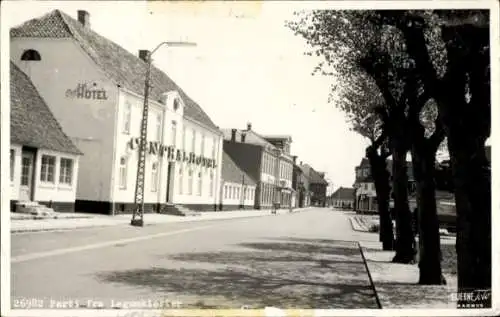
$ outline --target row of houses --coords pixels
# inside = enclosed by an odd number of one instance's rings
[[[148,51],[141,50],[135,55],[91,29],[89,12],[79,10],[77,20],[58,9],[45,15],[28,21],[10,30],[11,117],[10,175],[11,187],[11,211],[20,203],[34,202],[49,206],[58,211],[71,211],[115,214],[132,212],[134,204],[140,134]],[[285,207],[302,207],[310,204],[325,205],[327,182],[322,175],[306,164],[296,164],[296,157],[290,155],[291,136],[262,136],[253,131],[250,123],[246,129],[220,129],[194,100],[161,70],[152,66],[150,77],[149,103],[144,192],[145,212],[170,212],[180,206],[195,210],[222,210],[240,208],[269,208],[276,204]]]

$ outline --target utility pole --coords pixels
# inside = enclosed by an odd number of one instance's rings
[[[131,223],[132,226],[144,226],[144,195],[145,173],[145,162],[147,143],[148,112],[149,108],[148,99],[149,99],[151,70],[152,64],[152,54],[163,45],[174,46],[195,46],[195,43],[183,42],[162,42],[152,51],[147,54],[147,61],[146,59],[147,67],[146,72],[144,94],[143,111],[141,123],[140,136],[139,152],[135,191],[134,208]]]

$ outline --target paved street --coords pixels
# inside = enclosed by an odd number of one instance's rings
[[[155,300],[167,306],[169,302],[184,308],[239,308],[245,304],[250,308],[261,308],[268,306],[291,308],[377,308],[374,294],[356,240],[373,239],[373,235],[352,231],[347,215],[342,212],[324,208],[295,213],[252,218],[154,225],[142,228],[119,226],[59,232],[12,234],[12,284],[13,308],[27,302],[35,303],[34,299],[44,300],[43,305],[48,308],[51,300],[79,300],[69,304],[83,306],[90,304],[107,307],[124,305],[122,301]]]

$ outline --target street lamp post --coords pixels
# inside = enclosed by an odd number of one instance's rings
[[[132,226],[144,226],[144,195],[145,173],[145,159],[147,140],[148,113],[149,107],[149,103],[150,79],[152,63],[151,55],[164,45],[171,46],[196,46],[196,43],[186,42],[162,42],[154,48],[155,49],[148,53],[146,57],[147,68],[146,72],[144,94],[143,113],[142,117],[140,135],[139,153],[135,191],[134,208],[131,223]]]

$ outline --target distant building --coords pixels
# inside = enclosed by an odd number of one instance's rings
[[[362,212],[377,212],[377,200],[374,181],[371,173],[369,161],[367,158],[363,158],[358,166],[355,168],[356,176],[354,187],[356,191],[356,199],[354,205],[354,210]],[[410,196],[416,189],[416,184],[413,175],[412,162],[407,162],[408,190]],[[387,169],[390,175],[390,182],[392,179],[392,160],[387,160]],[[392,198],[392,190],[390,196]]]
[[[221,197],[221,203],[218,210],[252,209],[255,203],[256,185],[256,181],[246,173],[238,167],[228,154],[223,152],[222,169]]]
[[[249,122],[246,129],[224,129],[224,150],[235,163],[238,167],[256,181],[256,192],[254,205],[256,209],[267,209],[272,208],[274,202],[285,208],[291,206],[293,193],[292,183],[293,165],[293,157],[289,154],[291,139],[290,137],[278,138],[269,137],[269,140],[252,130],[252,126]]]
[[[336,208],[351,209],[353,208],[355,199],[355,188],[340,187],[330,196],[331,200],[332,206]]]
[[[10,90],[11,94],[10,107],[10,169],[11,211],[15,211],[16,203],[37,203],[46,205],[59,212],[73,212],[74,208],[78,180],[79,162],[82,153],[64,132],[48,106],[26,74],[21,71],[15,64],[10,62]]]
[[[325,174],[323,172],[319,172],[315,170],[308,164],[301,165],[301,167],[308,178],[309,182],[309,189],[311,193],[310,201],[311,205],[316,206],[325,207],[327,202],[327,198],[326,191],[327,193],[328,182],[324,178]]]
[[[309,178],[307,172],[305,172],[302,166],[302,161],[300,164],[296,164],[296,155],[294,161],[292,186],[296,193],[296,199],[295,208],[302,208],[306,207],[310,205],[311,197],[309,182]]]

